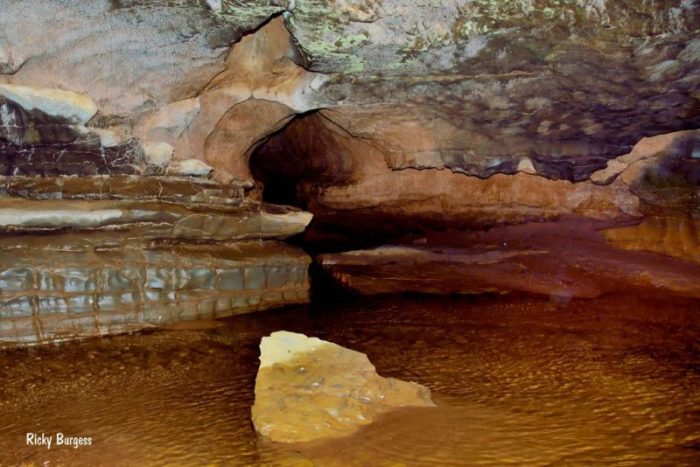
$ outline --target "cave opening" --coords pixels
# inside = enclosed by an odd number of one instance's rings
[[[267,203],[293,206],[310,212],[315,216],[306,231],[290,240],[313,255],[329,252],[378,246],[410,233],[413,226],[406,223],[394,224],[364,211],[328,209],[321,200],[325,189],[349,186],[365,172],[385,163],[383,155],[364,140],[350,133],[325,110],[321,109],[297,115],[281,129],[265,138],[252,152],[249,159],[249,168],[254,180],[262,186],[262,200]]]
[[[293,117],[289,123],[282,128],[268,136],[252,152],[249,159],[249,167],[254,180],[262,185],[262,200],[267,203],[293,206],[303,209],[307,208],[305,200],[298,192],[299,185],[303,180],[312,178],[314,174],[311,170],[309,158],[305,156],[309,149],[304,138],[308,137],[306,128],[318,117],[318,111],[314,110]]]
[[[313,192],[331,184],[347,182],[351,177],[347,162],[352,155],[353,138],[323,115],[321,110],[313,110],[295,116],[282,128],[266,137],[253,151],[249,158],[249,169],[256,183],[262,186],[262,201],[269,204],[290,206],[312,212],[315,216],[304,232],[287,239],[286,241],[304,250],[314,258],[320,254],[365,247],[379,246],[388,240],[386,235],[377,236],[370,229],[349,237],[332,217],[328,219],[318,206],[313,205]],[[356,294],[342,286],[323,270],[318,261],[312,261],[308,271],[311,286],[310,293],[311,303],[314,309],[340,299],[351,300]],[[344,144],[337,144],[340,138]]]

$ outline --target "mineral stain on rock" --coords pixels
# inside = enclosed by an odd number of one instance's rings
[[[370,424],[379,415],[400,407],[434,407],[429,388],[418,384],[379,376],[366,355],[317,338],[285,331],[279,331],[262,338],[260,346],[260,364],[255,387],[255,403],[252,409],[252,418],[257,432],[273,441],[286,443],[303,442],[342,437],[352,434],[361,426]]]

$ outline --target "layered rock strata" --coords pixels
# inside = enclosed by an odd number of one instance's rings
[[[43,88],[61,88],[92,96],[102,110],[102,123],[127,128],[146,143],[171,143],[178,158],[201,158],[230,177],[251,178],[245,161],[255,147],[295,117],[314,110],[339,123],[348,133],[380,150],[390,170],[432,169],[484,177],[499,173],[533,172],[548,178],[582,182],[613,158],[626,154],[643,137],[699,127],[700,43],[697,38],[700,10],[697,0],[649,0],[640,5],[621,0],[572,0],[416,1],[397,0],[213,1],[21,1],[0,1],[0,82]]]
[[[99,110],[89,97],[65,91],[0,85],[0,166],[4,172],[0,179],[0,345],[28,345],[125,332],[185,320],[218,318],[277,306],[308,301],[307,269],[311,259],[300,250],[277,241],[303,232],[313,216],[295,208],[261,204],[259,192],[249,183],[222,183],[209,179],[212,168],[198,160],[175,160],[167,143],[147,145],[116,130],[86,126]]]
[[[419,384],[379,376],[366,355],[317,338],[279,330],[262,339],[260,346],[260,367],[256,378],[255,403],[252,409],[252,418],[257,432],[272,441],[288,443],[314,441],[350,435],[360,427],[371,423],[378,415],[400,407],[433,407],[429,389]]]
[[[91,237],[87,239],[72,235],[47,238],[6,237],[1,239],[0,258],[0,343],[33,344],[120,333],[182,321],[219,318],[286,304],[305,303],[308,299],[307,268],[310,259],[299,250],[277,242],[224,242],[217,244],[143,244],[139,242],[117,243],[111,234],[105,238]]]
[[[498,173],[485,179],[435,168],[393,170],[386,162],[384,154],[369,141],[358,139],[325,117],[311,116],[304,124],[296,123],[269,141],[255,156],[253,161],[261,179],[271,185],[292,184],[289,189],[299,201],[316,215],[317,222],[341,230],[353,231],[360,224],[364,230],[392,230],[385,219],[391,218],[394,226],[403,224],[404,230],[426,229],[457,225],[479,228],[486,226],[556,219],[572,215],[593,219],[636,219],[648,214],[700,216],[700,131],[686,131],[642,139],[626,154],[607,163],[588,180],[576,182],[549,179],[528,169],[513,175]]]
[[[481,230],[497,226],[571,218],[629,228],[651,215],[659,225],[695,225],[700,211],[699,141],[700,113],[700,4],[698,0],[651,0],[639,3],[622,0],[445,0],[333,0],[276,1],[0,0],[0,175],[6,176],[4,193],[23,200],[3,201],[3,229],[8,233],[49,229],[129,230],[138,237],[216,241],[292,235],[309,217],[299,213],[263,213],[251,198],[254,178],[267,184],[263,197],[302,205],[316,216],[315,226],[345,240],[451,228]],[[696,257],[695,241],[667,239],[662,242],[629,240],[629,230],[596,237],[595,243],[667,252],[681,261]],[[67,201],[64,220],[49,219],[58,199]],[[25,214],[26,200],[39,204]],[[633,235],[652,231],[641,226]],[[428,244],[434,250],[451,245]]]

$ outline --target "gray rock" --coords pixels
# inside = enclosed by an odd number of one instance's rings
[[[109,249],[96,249],[77,238],[62,236],[42,248],[35,241],[18,238],[4,238],[0,251],[0,344],[13,345],[37,344],[126,332],[185,320],[218,318],[282,305],[307,302],[308,298],[308,280],[306,274],[297,274],[298,269],[307,269],[310,259],[301,250],[275,242],[147,247],[134,243]],[[232,277],[242,279],[234,284]]]

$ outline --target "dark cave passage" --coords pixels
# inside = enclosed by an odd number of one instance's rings
[[[296,117],[285,127],[269,136],[265,141],[254,150],[249,159],[249,167],[255,181],[263,185],[262,197],[264,202],[306,208],[305,204],[298,195],[297,190],[298,184],[307,174],[304,160],[297,155],[292,142],[285,136],[291,125],[297,125],[312,116],[310,115]]]
[[[256,180],[264,185],[263,198],[266,202],[290,205],[308,209],[309,190],[321,188],[325,186],[344,183],[350,180],[357,165],[354,161],[356,150],[354,146],[360,143],[342,129],[328,120],[319,109],[295,116],[285,127],[270,136],[254,150],[249,159],[250,170]]]

